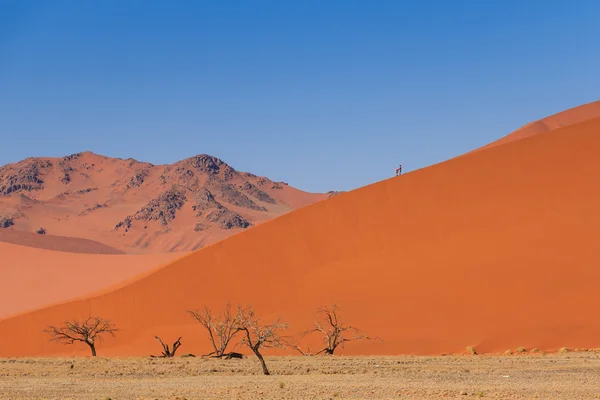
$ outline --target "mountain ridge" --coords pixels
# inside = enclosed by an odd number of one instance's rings
[[[238,171],[217,157],[205,154],[189,157],[171,164],[158,165],[133,159],[112,158],[87,151],[62,157],[32,157],[0,167],[0,218],[3,229],[32,232],[42,227],[49,233],[93,240],[126,252],[154,252],[194,250],[293,210],[335,195],[332,193],[309,193],[294,188],[283,182],[278,182],[251,173]]]

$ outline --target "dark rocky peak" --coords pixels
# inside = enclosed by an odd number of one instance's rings
[[[70,162],[78,159],[85,153],[79,152],[81,153],[76,153],[63,157],[62,157],[61,161],[69,163]]]
[[[222,166],[226,165],[222,160],[213,156],[203,154],[195,156],[183,161],[188,161],[190,165],[199,170],[203,170],[218,171]]]
[[[234,169],[220,159],[216,157],[205,154],[198,155],[188,158],[174,164],[169,169],[173,169],[178,175],[185,174],[190,175],[190,170],[193,174],[194,171],[213,176],[219,175],[224,180],[228,180],[232,178],[236,172]]]
[[[129,168],[136,166],[142,166],[148,168],[154,167],[155,165],[149,162],[144,161],[140,161],[136,159],[132,158],[127,158],[129,159],[124,160]]]

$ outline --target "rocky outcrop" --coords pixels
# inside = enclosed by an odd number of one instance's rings
[[[175,218],[176,212],[186,203],[186,196],[184,191],[179,188],[173,187],[156,198],[151,201],[134,215],[134,220],[151,221],[159,221],[163,226]]]
[[[222,204],[217,201],[209,190],[205,188],[202,188],[196,192],[194,196],[195,198],[195,205],[191,206],[193,210],[196,211],[196,216],[199,217],[207,213],[208,211],[216,209],[223,209]]]
[[[244,184],[240,185],[240,189],[247,193],[251,196],[259,200],[260,201],[265,202],[271,204],[276,204],[276,201],[265,192],[261,190],[257,187],[249,182],[245,182]]]
[[[181,161],[169,166],[165,170],[165,175],[172,174],[177,181],[176,183],[193,190],[197,189],[200,185],[200,177],[205,176],[222,181],[229,181],[238,173],[231,167],[218,158],[204,154],[201,154]]]
[[[76,153],[63,157],[62,157],[61,161],[66,163],[70,163],[70,162],[78,159],[84,154],[81,152],[77,153]]]
[[[268,211],[265,207],[258,205],[232,185],[227,183],[214,181],[215,180],[209,180],[207,187],[219,193],[220,197],[220,200],[229,204],[257,211]]]
[[[213,210],[207,215],[206,220],[213,223],[217,223],[219,227],[223,229],[242,228],[246,228],[251,225],[248,221],[243,218],[238,214],[228,209],[220,209],[218,210]]]
[[[122,227],[126,233],[127,233],[132,226],[132,218],[131,216],[127,216],[124,220],[118,222],[116,225],[114,229],[116,231],[121,229]]]
[[[71,190],[67,190],[54,197],[57,199],[65,199],[67,196],[72,195],[80,195],[88,193],[93,191],[97,191],[99,189],[95,187],[92,188],[87,188],[73,191]]]
[[[5,196],[23,191],[28,191],[39,190],[43,188],[44,179],[43,181],[44,170],[52,166],[52,162],[47,160],[33,159],[23,163],[10,165],[0,168],[0,195]]]
[[[12,217],[0,216],[0,228],[9,228],[9,227],[14,225],[14,221]]]
[[[93,188],[88,188],[77,190],[74,192],[72,193],[77,194],[83,194],[88,193],[93,191],[97,191],[99,189],[96,187],[91,187]]]
[[[126,185],[126,189],[130,189],[134,187],[138,187],[142,185],[149,174],[148,170],[144,169],[136,172],[135,175],[129,178]]]
[[[197,223],[194,229],[196,231],[202,231],[206,229],[211,225],[215,225],[222,229],[230,230],[228,229],[240,228],[244,229],[250,227],[251,223],[233,211],[226,208],[221,208],[219,209],[215,209],[209,212],[206,217],[204,222]]]
[[[97,203],[90,207],[86,208],[86,209],[78,214],[78,216],[84,216],[89,214],[92,212],[102,208],[106,208],[109,206],[105,203],[101,203],[103,204]]]
[[[125,226],[127,232],[131,226],[131,220],[150,221],[157,221],[163,226],[167,226],[169,222],[175,218],[176,212],[186,203],[186,194],[180,187],[173,187],[172,188],[153,199],[145,206],[143,207],[132,216],[128,216],[125,220],[120,222],[115,227],[115,231],[124,226]],[[126,221],[128,217],[130,221]]]
[[[59,180],[64,184],[71,184],[71,175],[75,170],[70,163],[74,160],[78,159],[81,155],[81,153],[77,153],[79,154],[74,154],[69,156],[63,157],[58,163],[58,165],[61,169],[61,173],[62,175]]]

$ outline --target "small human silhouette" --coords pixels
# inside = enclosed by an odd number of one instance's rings
[[[402,165],[399,165],[398,169],[397,167],[395,171],[396,172],[396,176],[397,176],[401,175],[402,171]]]

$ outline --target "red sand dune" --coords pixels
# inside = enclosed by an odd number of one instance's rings
[[[28,232],[24,232],[5,229],[0,229],[0,242],[14,244],[42,249],[66,252],[75,253],[102,254],[125,254],[123,251],[115,249],[104,244],[94,241],[86,239],[50,235],[44,234],[44,235]]]
[[[599,307],[600,255],[597,242],[600,231],[600,117],[584,122],[490,148],[348,192],[285,215],[200,250],[138,280],[85,299],[65,303],[0,321],[0,356],[85,355],[89,350],[80,345],[66,346],[50,342],[42,330],[46,325],[90,314],[112,319],[121,330],[115,339],[109,338],[99,346],[99,355],[147,355],[159,351],[154,334],[170,341],[183,334],[182,352],[199,354],[210,350],[205,334],[185,311],[205,304],[220,308],[225,301],[251,303],[266,320],[280,314],[291,324],[291,334],[310,328],[317,305],[338,302],[347,321],[384,340],[384,344],[373,342],[349,343],[344,354],[433,354],[462,352],[468,344],[483,353],[503,351],[521,346],[551,350],[561,347],[600,347],[600,320],[594,316]]]
[[[181,256],[174,253],[147,255],[114,255],[82,254],[45,250],[0,242],[1,267],[0,294],[0,318],[76,298],[121,282],[158,267]],[[58,240],[59,245],[73,243],[67,240]]]
[[[530,123],[503,137],[493,142],[474,151],[485,149],[508,143],[513,141],[548,132],[559,128],[568,126],[588,120],[593,118],[600,117],[600,101],[595,101],[580,106],[574,107],[534,122]]]

